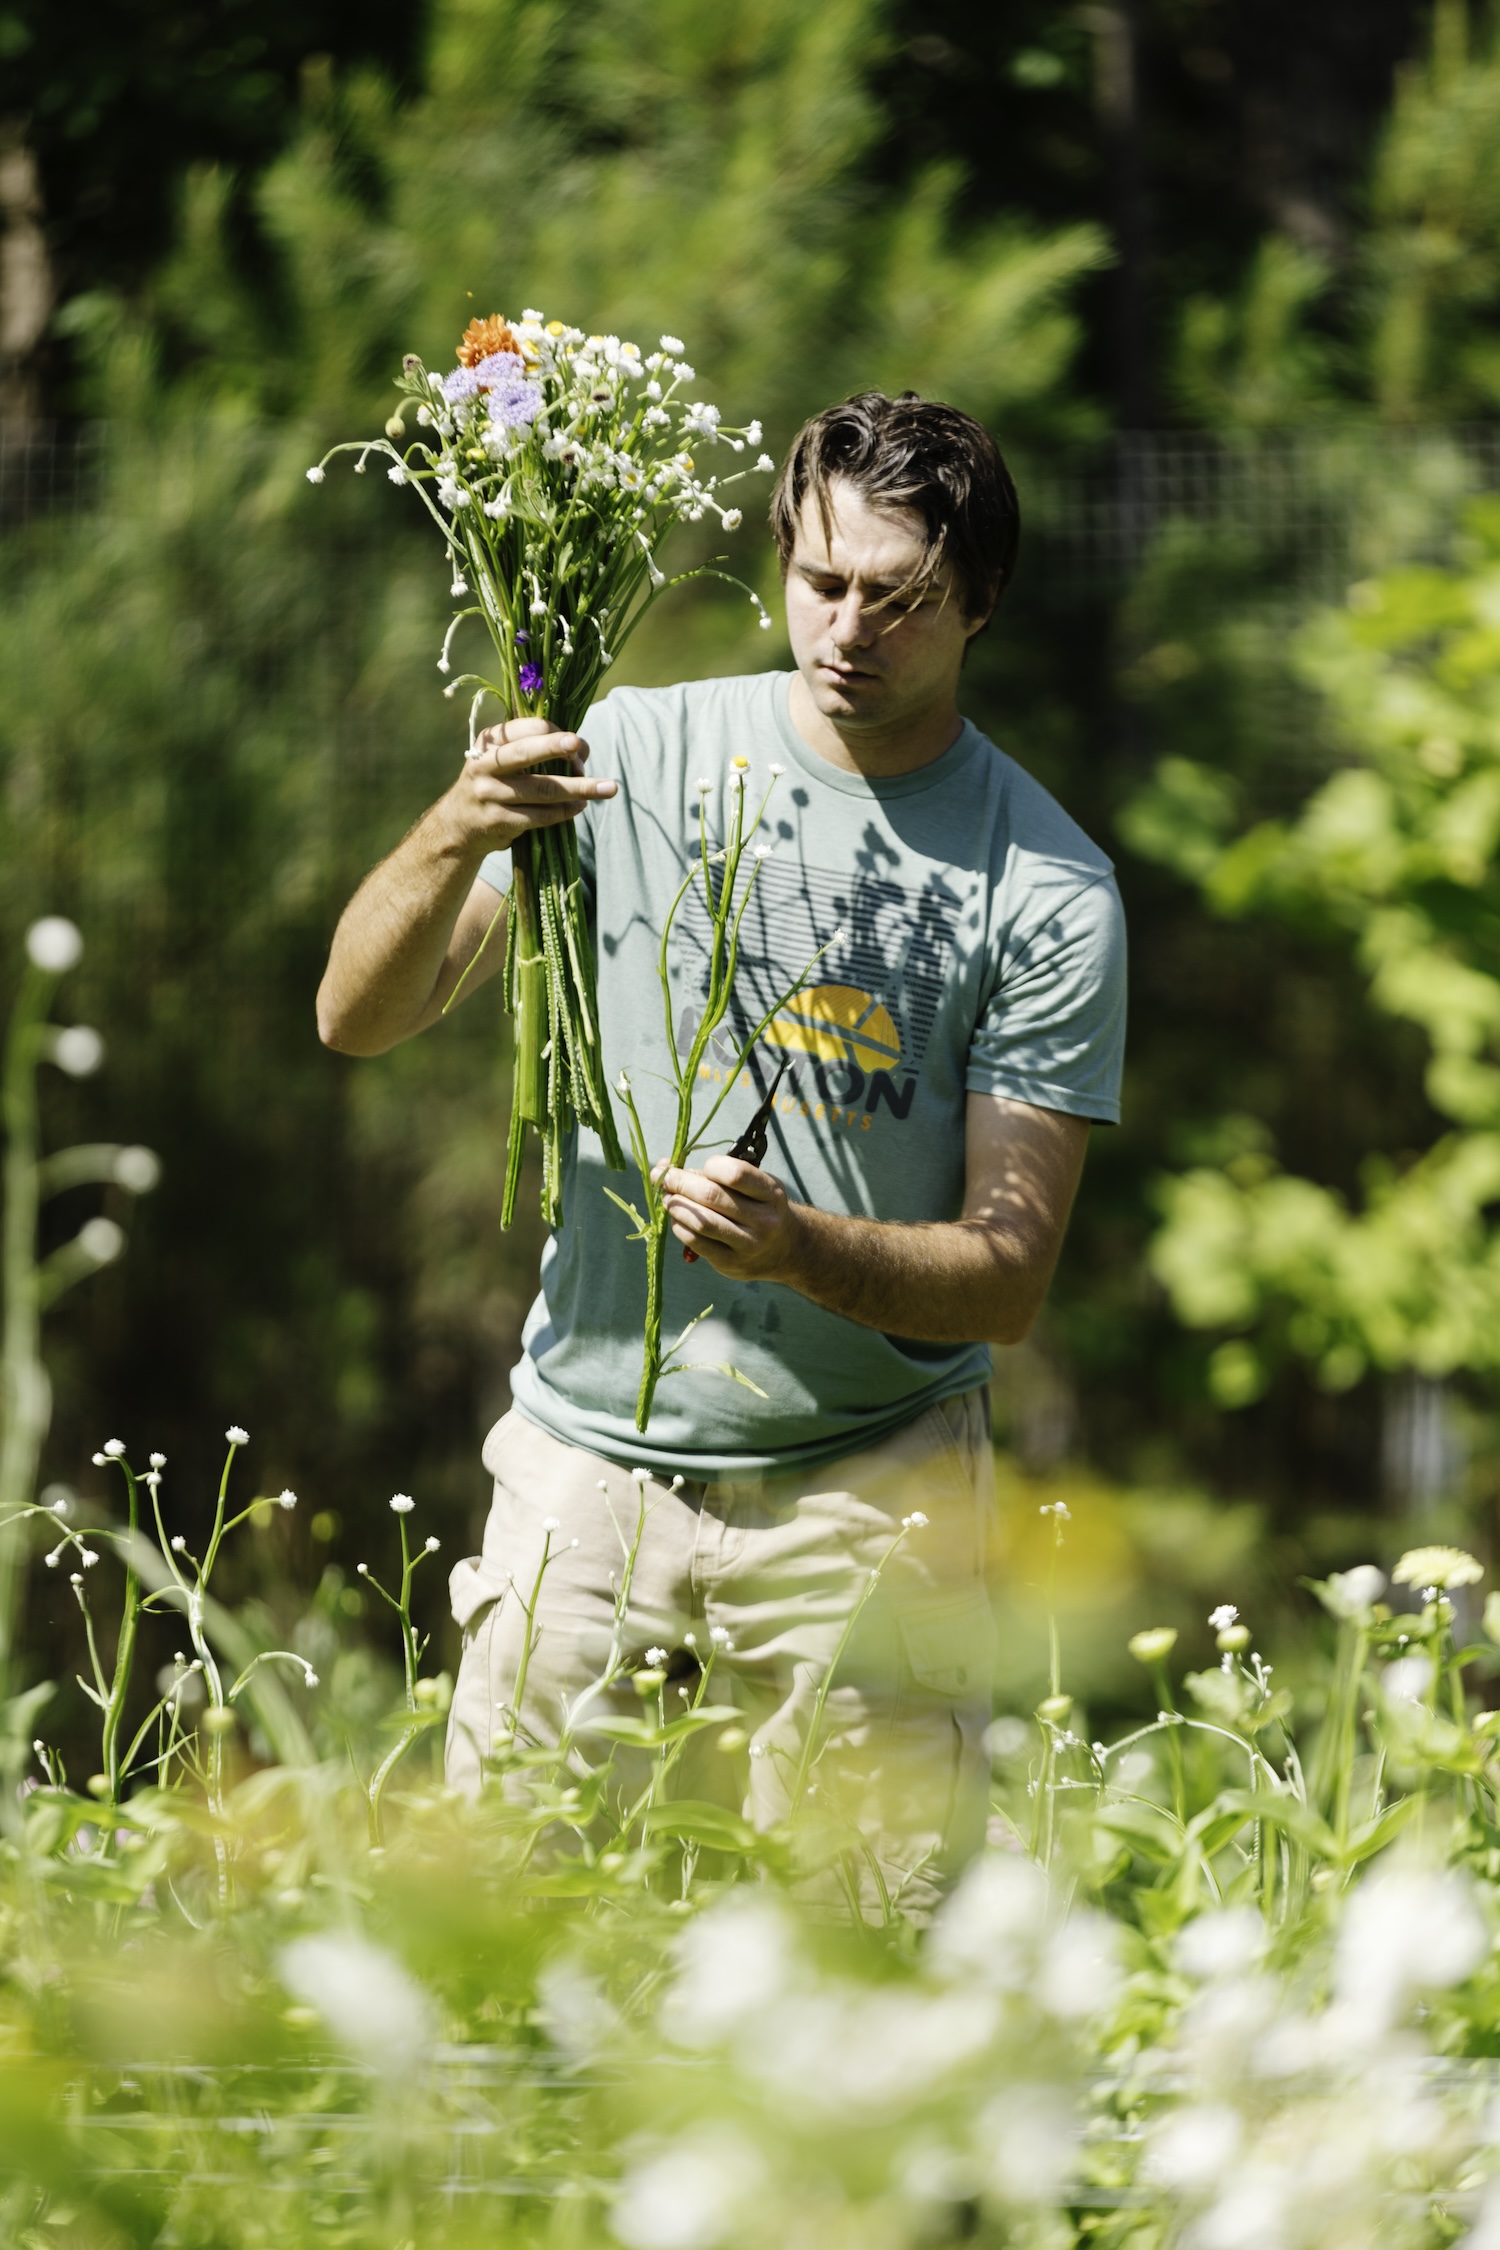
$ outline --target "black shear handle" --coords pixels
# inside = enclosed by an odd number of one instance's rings
[[[764,1161],[768,1144],[769,1122],[781,1080],[789,1066],[785,1058],[778,1069],[769,1089],[745,1131],[732,1145],[727,1153],[734,1159],[758,1166]],[[698,1262],[699,1253],[684,1246],[683,1255],[684,1263]]]

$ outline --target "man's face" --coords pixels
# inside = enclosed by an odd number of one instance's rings
[[[965,648],[984,620],[967,619],[947,565],[917,601],[908,605],[887,601],[920,567],[925,545],[921,520],[907,511],[876,510],[847,482],[837,479],[830,488],[830,529],[826,536],[813,496],[805,497],[786,577],[787,626],[795,662],[819,713],[845,732],[865,727],[887,730],[952,705]]]

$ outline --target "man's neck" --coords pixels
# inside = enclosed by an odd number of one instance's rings
[[[952,701],[884,726],[872,724],[845,724],[820,712],[800,671],[791,680],[788,706],[789,716],[800,737],[814,753],[836,768],[874,779],[891,778],[921,769],[939,759],[958,738],[965,722]]]

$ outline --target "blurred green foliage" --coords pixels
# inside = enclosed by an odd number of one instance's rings
[[[1245,1404],[1262,1391],[1277,1347],[1300,1354],[1334,1390],[1356,1383],[1368,1368],[1494,1373],[1500,1328],[1500,1253],[1490,1217],[1500,1191],[1500,1074],[1495,1058],[1500,1019],[1496,847],[1500,834],[1500,507],[1492,499],[1471,504],[1453,568],[1405,567],[1352,586],[1345,606],[1314,619],[1299,639],[1299,669],[1339,718],[1345,760],[1290,818],[1225,834],[1235,814],[1220,777],[1182,760],[1170,762],[1132,813],[1138,838],[1200,883],[1212,908],[1227,916],[1268,915],[1312,935],[1350,939],[1374,1009],[1418,1027],[1429,1051],[1423,1090],[1446,1131],[1418,1152],[1369,1147],[1356,1210],[1334,1189],[1281,1171],[1267,1136],[1250,1128],[1226,1165],[1190,1171],[1165,1189],[1166,1226],[1153,1245],[1153,1264],[1184,1320],[1255,1339],[1222,1344],[1212,1364],[1215,1389],[1227,1405]]]

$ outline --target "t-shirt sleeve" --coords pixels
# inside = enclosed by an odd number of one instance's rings
[[[615,719],[602,701],[592,706],[578,731],[589,744],[590,758],[587,772],[612,775],[618,770],[619,730]],[[512,880],[512,857],[509,849],[488,854],[478,869],[478,877],[495,890],[508,896]],[[592,895],[594,867],[593,805],[588,806],[575,823],[586,893]]]
[[[991,1093],[1102,1122],[1118,1123],[1126,1016],[1126,945],[1123,912],[1113,879],[1102,874],[1049,908],[1040,926],[1024,934],[1004,959],[971,1041],[965,1083],[968,1091]]]

